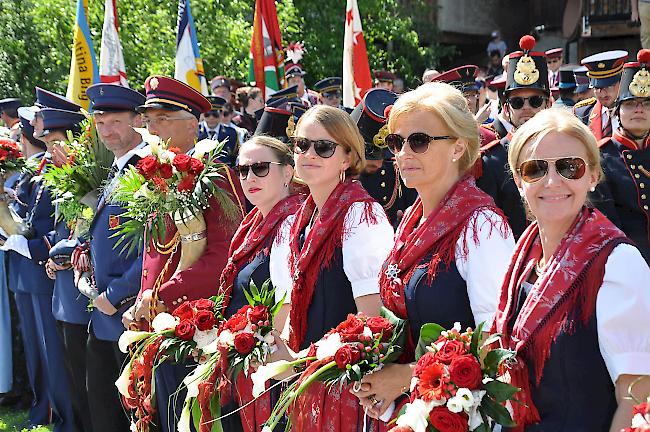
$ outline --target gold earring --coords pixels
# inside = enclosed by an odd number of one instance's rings
[[[345,182],[346,176],[345,170],[342,170],[340,173],[340,181],[341,183]]]

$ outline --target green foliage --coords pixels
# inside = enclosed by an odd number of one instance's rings
[[[28,430],[32,432],[47,432],[52,430],[52,427],[46,426],[38,426],[33,428],[29,428],[28,411],[20,411],[5,407],[0,407],[0,432],[21,432],[19,431],[27,432]]]
[[[1,0],[0,5],[0,79],[1,97],[17,95],[30,103],[34,98],[34,85],[65,94],[69,71],[76,0]],[[404,78],[407,85],[416,85],[425,68],[438,65],[438,59],[452,54],[454,50],[437,44],[437,31],[426,18],[432,7],[424,0],[401,1],[397,0],[358,0],[371,69],[391,69]],[[177,2],[158,0],[118,0],[120,34],[129,82],[133,88],[142,89],[145,78],[154,73],[173,75],[177,10]],[[196,24],[201,54],[207,79],[223,74],[245,82],[248,75],[249,50],[255,0],[191,0],[192,13]],[[290,41],[305,41],[306,51],[303,63],[308,72],[307,83],[312,84],[325,76],[341,76],[345,9],[345,1],[279,0],[277,4],[278,17],[285,47]],[[88,0],[89,25],[96,54],[99,57],[104,8],[104,0]]]

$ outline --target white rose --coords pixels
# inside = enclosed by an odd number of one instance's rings
[[[209,345],[217,339],[216,331],[212,330],[200,331],[202,330],[196,330],[193,337],[193,341],[197,344],[197,349],[202,349]]]
[[[340,334],[335,332],[324,339],[318,343],[317,348],[316,356],[318,360],[322,360],[328,357],[333,357],[338,349],[343,346],[341,339]]]
[[[462,399],[456,396],[452,397],[448,400],[446,405],[448,410],[453,413],[459,413],[464,410],[463,409],[463,403]]]
[[[170,329],[174,329],[178,323],[178,319],[172,315],[166,312],[162,312],[155,317],[151,324],[154,332],[158,333]]]

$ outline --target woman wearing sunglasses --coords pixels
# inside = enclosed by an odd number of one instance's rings
[[[380,277],[381,298],[385,306],[402,318],[408,319],[410,331],[405,356],[410,363],[389,365],[363,379],[360,391],[355,392],[372,417],[383,416],[395,400],[408,390],[414,361],[414,350],[422,324],[435,323],[451,329],[457,321],[464,328],[485,322],[489,329],[496,309],[496,301],[504,270],[514,247],[514,239],[504,216],[490,197],[476,186],[470,171],[479,156],[479,135],[478,126],[462,93],[448,84],[433,82],[400,96],[390,112],[388,123],[390,133],[384,140],[394,154],[400,174],[406,185],[417,190],[419,198],[406,212],[397,230],[395,245],[384,264]]]
[[[534,221],[520,238],[504,279],[493,330],[502,335],[502,346],[517,351],[517,362],[510,367],[511,383],[522,390],[517,396],[523,404],[513,403],[515,421],[519,424],[518,431],[582,431],[597,432],[618,431],[630,425],[633,401],[626,399],[629,385],[640,378],[632,393],[644,399],[650,392],[650,331],[646,322],[650,312],[650,298],[647,291],[650,270],[638,250],[623,233],[600,212],[586,205],[587,193],[598,184],[601,173],[598,147],[590,130],[568,111],[554,109],[538,114],[515,133],[508,154],[510,169]]]
[[[625,64],[621,80],[620,90],[616,103],[614,115],[618,116],[620,126],[611,137],[599,143],[602,156],[602,165],[605,175],[605,181],[598,186],[593,198],[597,206],[601,210],[638,246],[646,261],[650,264],[650,91],[639,85],[645,70],[647,74],[650,61],[650,50],[640,50],[638,57],[639,62]]]
[[[378,315],[381,303],[379,296],[378,276],[381,266],[391,247],[394,233],[381,205],[371,198],[355,177],[359,175],[365,163],[363,138],[347,113],[337,108],[319,105],[308,110],[298,121],[293,139],[296,174],[308,185],[310,194],[296,215],[290,230],[281,236],[285,243],[272,249],[270,266],[271,278],[277,290],[289,292],[290,309],[288,327],[288,346],[294,353],[304,350],[346,319],[349,313],[363,312],[370,316]],[[364,416],[356,398],[345,389],[312,384],[306,395],[301,398],[302,408],[295,409],[293,431],[356,431],[361,429]],[[290,358],[292,354],[282,345],[278,357]],[[373,422],[367,430],[377,430],[378,422]],[[312,410],[312,404],[320,408]]]
[[[219,293],[224,295],[225,318],[231,316],[248,303],[243,290],[248,290],[252,281],[258,288],[270,278],[269,269],[269,258],[271,250],[278,241],[278,235],[282,225],[287,223],[289,216],[294,214],[299,209],[304,197],[300,195],[291,195],[289,186],[293,177],[293,153],[288,145],[274,138],[263,136],[257,136],[241,145],[235,169],[239,176],[245,196],[254,207],[245,217],[235,234],[230,245],[228,262],[221,275]],[[270,394],[266,393],[254,403],[246,405],[253,400],[252,382],[239,373],[236,386],[238,403],[243,407],[240,414],[244,431],[257,431],[268,418],[272,408]],[[287,306],[276,316],[276,323],[280,329],[288,313]],[[238,422],[233,416],[226,421]]]

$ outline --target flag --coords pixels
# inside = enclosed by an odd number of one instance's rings
[[[110,83],[117,84],[128,87],[126,75],[125,64],[119,34],[117,8],[116,4],[117,0],[105,0],[105,9],[100,54],[100,81],[103,83]]]
[[[353,108],[360,102],[364,95],[372,86],[372,82],[367,53],[357,1],[358,0],[347,0],[344,40],[343,63],[343,106]]]
[[[249,80],[262,90],[265,100],[273,93],[284,87],[284,58],[281,35],[274,0],[257,0],[256,2],[250,52]]]
[[[87,15],[87,0],[77,0],[76,18],[73,30],[73,42],[71,63],[69,79],[66,97],[88,110],[90,102],[85,91],[87,87],[99,81],[99,73],[92,41],[89,29]]]
[[[178,18],[175,67],[175,78],[187,84],[204,95],[208,95],[208,87],[199,50],[196,32],[190,8],[189,0],[179,0],[178,11]]]

